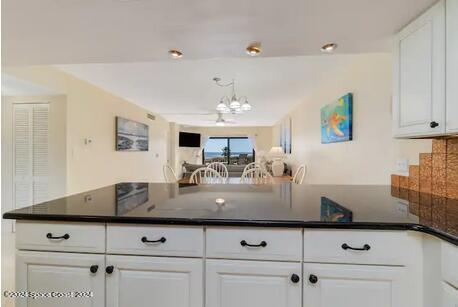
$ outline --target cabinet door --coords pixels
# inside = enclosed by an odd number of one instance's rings
[[[446,99],[447,103],[446,126],[447,133],[458,133],[458,0],[447,0],[446,5],[446,34],[447,32],[446,41]]]
[[[395,307],[416,306],[410,302],[410,296],[417,295],[414,293],[410,293],[408,287],[406,287],[405,268],[401,267],[357,265],[331,264],[306,264],[304,266],[304,307]]]
[[[407,136],[421,136],[443,134],[445,130],[445,4],[442,0],[400,32],[395,38],[394,54],[393,115],[393,134],[398,137]]]
[[[256,261],[216,260],[207,260],[206,267],[206,306],[219,307],[301,307],[301,286],[302,284],[301,263],[288,263]]]
[[[59,307],[63,306],[70,307],[95,307],[104,306],[105,302],[104,298],[105,294],[105,255],[66,253],[36,252],[26,251],[21,251],[17,253],[16,262],[16,291],[27,291],[39,293],[46,293],[50,292],[61,293],[68,295],[82,291],[92,291],[92,297],[37,298],[35,299],[16,298],[16,306],[21,307]]]
[[[454,288],[445,282],[442,282],[442,303],[441,307],[458,307],[458,290]]]
[[[168,307],[203,307],[203,259],[197,259],[130,256],[114,256],[108,255],[106,261],[108,267],[113,266],[113,273],[106,275],[106,294],[107,306],[114,307],[149,307],[153,306]]]

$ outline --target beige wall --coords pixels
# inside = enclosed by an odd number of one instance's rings
[[[54,89],[65,94],[67,101],[67,109],[66,116],[67,130],[66,134],[67,142],[67,195],[96,188],[123,181],[163,181],[162,166],[167,160],[167,146],[169,127],[169,123],[157,115],[155,122],[147,118],[148,111],[130,102],[115,96],[101,89],[52,67],[18,67],[3,69],[6,73],[25,80]],[[115,152],[115,116],[121,116],[125,118],[141,122],[149,125],[149,152]],[[93,141],[91,145],[85,145],[85,138],[91,138]]]
[[[316,184],[390,184],[390,174],[396,171],[396,159],[401,158],[408,158],[411,164],[418,163],[418,153],[431,151],[431,140],[396,140],[391,137],[391,91],[392,87],[391,66],[391,56],[387,54],[368,54],[349,57],[349,62],[347,66],[337,73],[329,77],[327,81],[305,98],[299,106],[289,113],[292,119],[292,154],[287,158],[294,168],[301,164],[305,164],[308,170],[305,182]],[[329,144],[321,144],[320,131],[320,108],[349,92],[353,92],[353,141],[349,142]],[[279,144],[279,124],[273,128],[273,144]]]

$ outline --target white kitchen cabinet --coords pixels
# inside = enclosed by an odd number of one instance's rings
[[[206,306],[219,307],[301,307],[302,282],[301,263],[255,261],[217,260],[207,260],[206,265]]]
[[[396,266],[379,266],[359,265],[337,264],[316,264],[304,263],[304,290],[303,294],[304,300],[304,307],[395,307],[415,306],[409,299],[414,295],[419,295],[415,292],[409,293],[408,281],[404,267]]]
[[[458,0],[447,0],[446,3],[446,111],[446,133],[458,133]]]
[[[458,307],[458,289],[453,288],[452,286],[445,282],[442,282],[442,302],[441,307]]]
[[[29,291],[35,293],[47,293],[52,292],[68,295],[77,294],[81,291],[92,292],[92,297],[38,298],[34,299],[16,298],[16,307],[59,307],[63,306],[70,307],[95,307],[104,306],[105,302],[105,255],[67,253],[40,252],[24,251],[18,251],[16,259],[16,291]]]
[[[415,137],[444,134],[446,130],[445,75],[446,42],[445,13],[445,1],[443,0],[435,5],[401,31],[395,38],[394,52],[393,91],[393,132],[395,137]]]
[[[441,242],[441,256],[442,278],[443,280],[451,285],[456,288],[458,288],[458,247],[453,245],[446,242]]]
[[[107,306],[114,307],[149,307],[153,306],[168,307],[203,307],[203,259],[176,258],[133,256],[123,256],[107,255],[106,261],[108,270],[106,276],[106,296]]]

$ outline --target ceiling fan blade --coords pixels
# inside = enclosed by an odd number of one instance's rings
[[[197,113],[188,112],[190,113],[158,113],[161,115],[170,115],[187,116],[204,115],[204,116],[211,115],[215,115],[216,113],[217,112],[201,113],[195,112]]]

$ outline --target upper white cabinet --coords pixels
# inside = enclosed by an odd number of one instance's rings
[[[426,12],[402,30],[395,38],[394,52],[393,105],[393,131],[395,137],[416,137],[446,134],[446,13],[445,1],[440,1]]]
[[[446,5],[446,127],[447,133],[458,133],[458,0],[447,0]]]

